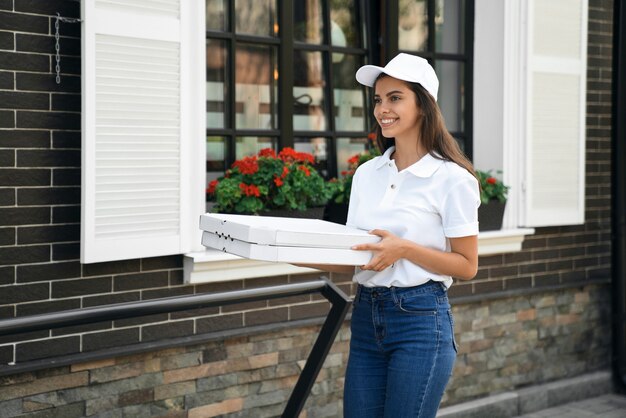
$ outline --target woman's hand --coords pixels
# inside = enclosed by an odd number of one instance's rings
[[[351,247],[354,250],[363,250],[372,251],[373,255],[369,263],[361,267],[362,270],[368,270],[381,271],[393,265],[398,260],[403,257],[406,246],[406,240],[402,239],[387,230],[375,229],[368,233],[379,236],[383,239],[377,243],[362,244]]]
[[[451,251],[447,252],[425,247],[408,240],[400,238],[389,231],[376,229],[369,233],[380,236],[382,240],[377,243],[356,245],[351,248],[357,250],[368,250],[373,252],[372,258],[368,264],[360,268],[364,270],[381,271],[393,265],[398,259],[404,259],[434,273],[454,277],[465,280],[469,280],[477,274],[478,258],[478,235],[462,237],[450,238]]]

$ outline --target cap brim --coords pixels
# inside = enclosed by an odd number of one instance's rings
[[[365,65],[358,69],[356,73],[356,78],[359,83],[372,88],[376,80],[379,75],[384,72],[384,68],[378,66],[370,65]]]

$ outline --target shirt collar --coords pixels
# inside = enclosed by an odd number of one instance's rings
[[[432,151],[424,156],[417,162],[406,168],[407,171],[418,177],[426,178],[431,177],[444,162],[436,152]],[[376,170],[387,164],[391,161],[390,156],[396,148],[393,146],[388,149],[385,152],[379,159],[376,165]]]

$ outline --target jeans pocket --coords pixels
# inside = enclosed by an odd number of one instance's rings
[[[428,293],[419,294],[410,296],[403,296],[398,299],[397,306],[399,310],[405,313],[413,315],[437,315],[437,299],[435,295]]]
[[[458,353],[458,345],[456,341],[454,329],[454,317],[451,311],[452,310],[448,310],[448,316],[450,324],[451,330],[451,337],[453,346],[456,353]]]

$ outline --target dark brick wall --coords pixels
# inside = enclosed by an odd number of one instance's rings
[[[83,265],[79,261],[80,196],[80,28],[78,24],[61,23],[62,82],[57,86],[54,71],[54,16],[79,17],[79,3],[71,0],[0,0],[0,319],[100,305],[187,294],[249,288],[312,279],[318,275],[285,276],[189,286],[182,284],[182,256],[163,257]],[[455,283],[450,292],[453,299],[515,293],[531,290],[544,291],[553,286],[574,286],[599,280],[607,283],[610,273],[610,129],[612,2],[592,0],[590,5],[588,81],[586,221],[584,225],[546,228],[537,228],[536,234],[525,239],[522,252],[481,257],[478,277],[473,281]],[[14,361],[21,362],[167,338],[324,315],[329,305],[319,296],[305,296],[285,300],[263,301],[249,304],[124,320],[0,338],[0,367]],[[331,277],[346,293],[354,290],[349,277],[339,275]]]

